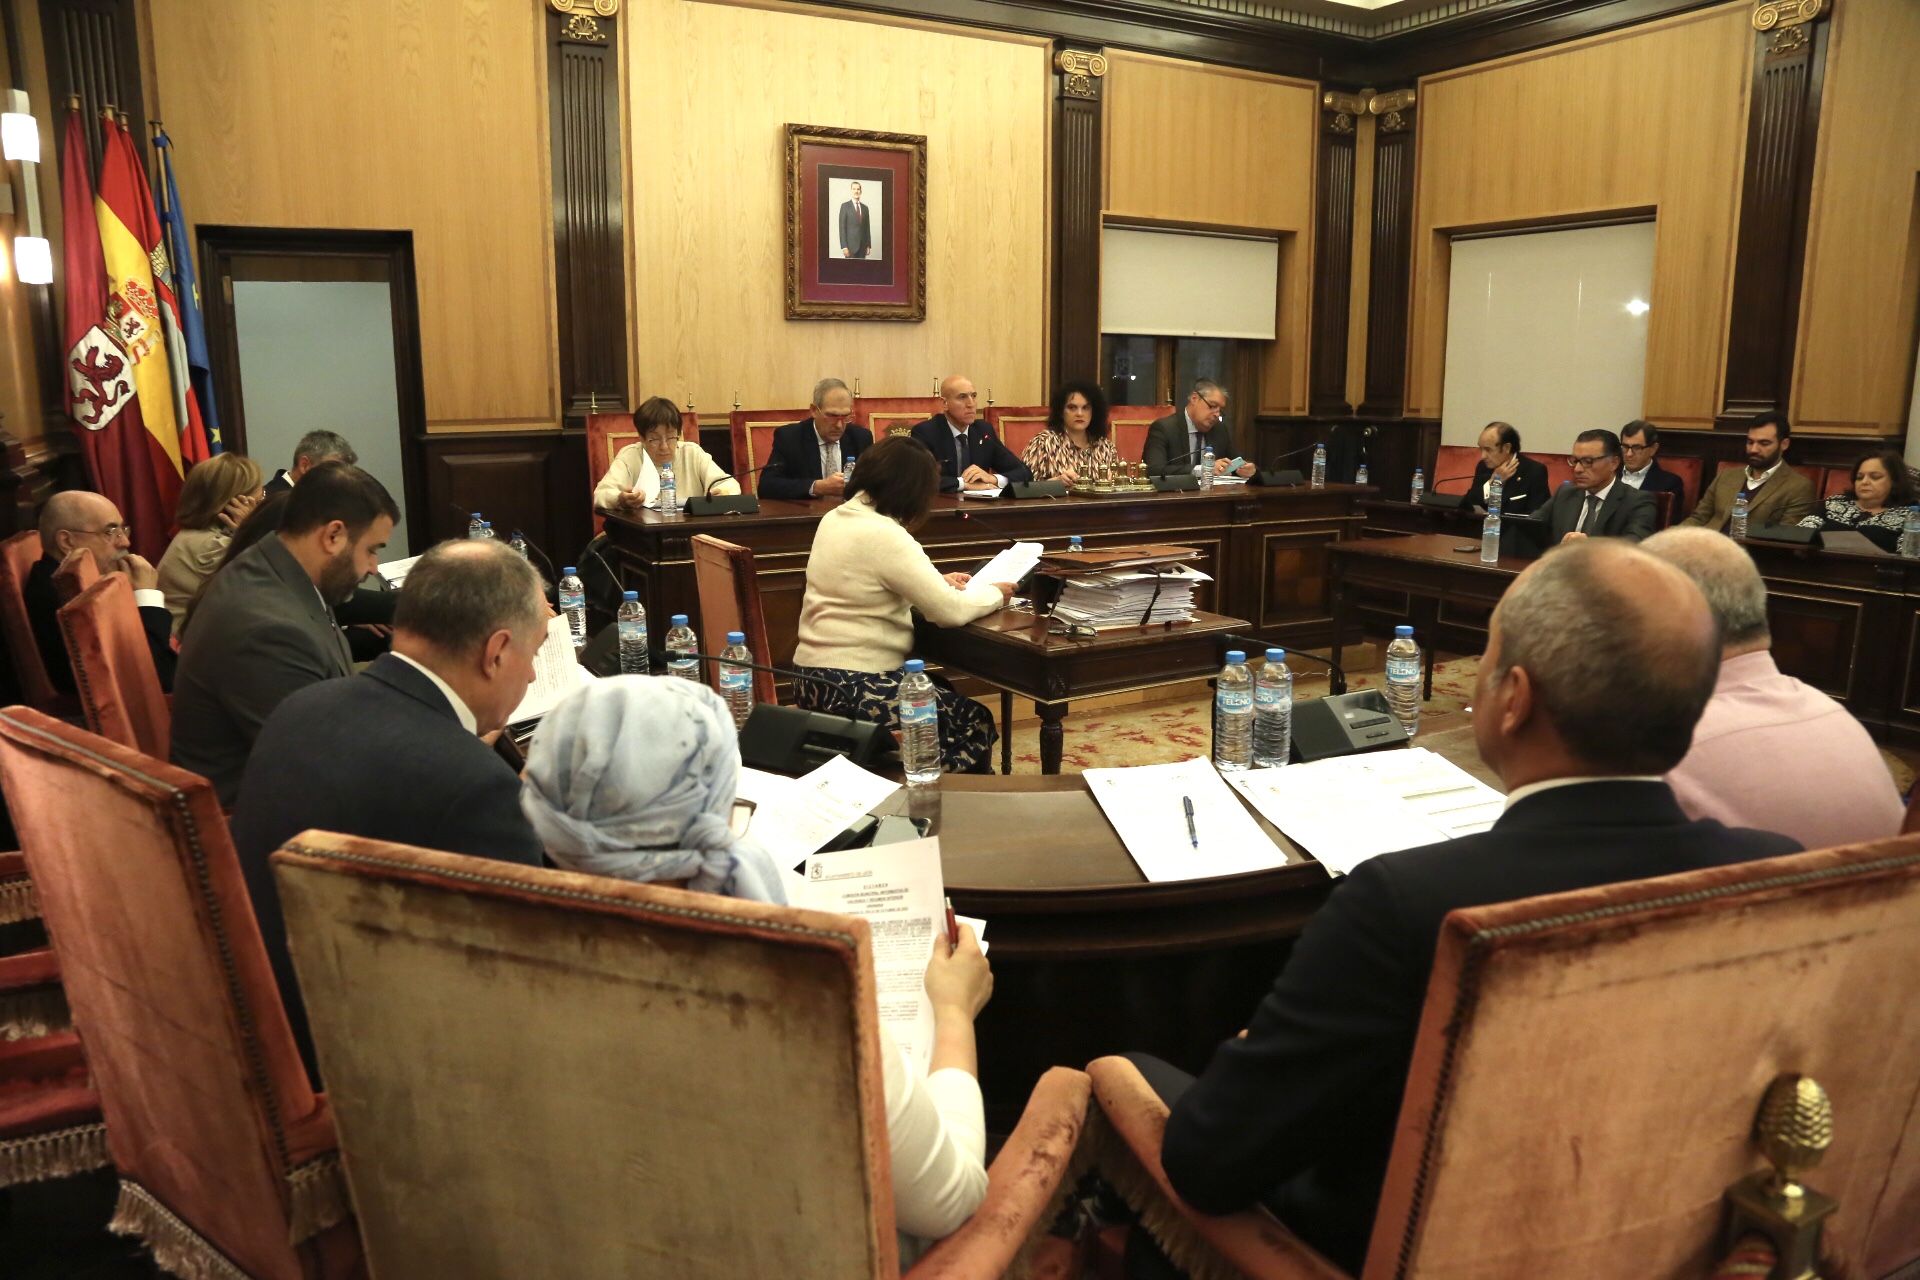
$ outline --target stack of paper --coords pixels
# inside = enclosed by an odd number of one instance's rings
[[[1184,564],[1165,568],[1110,571],[1066,578],[1054,614],[1070,622],[1088,623],[1100,629],[1148,625],[1162,622],[1191,620],[1194,607],[1193,588],[1211,577]]]
[[[548,635],[535,656],[535,679],[508,720],[509,725],[520,725],[540,719],[564,697],[595,678],[578,660],[572,641],[567,618],[561,614],[548,620]]]
[[[1288,863],[1288,855],[1266,835],[1205,758],[1167,764],[1083,771],[1086,783],[1147,881],[1158,883],[1267,870]],[[1189,801],[1193,816],[1190,828],[1187,815]]]
[[[850,762],[845,756],[836,756],[797,780],[743,766],[736,790],[737,796],[756,805],[747,833],[782,866],[791,866],[820,848],[856,820],[899,790],[899,785]]]

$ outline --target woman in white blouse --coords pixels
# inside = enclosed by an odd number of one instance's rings
[[[654,397],[644,402],[634,414],[634,423],[641,440],[619,451],[595,488],[594,507],[603,513],[630,514],[656,503],[660,486],[659,466],[672,466],[680,502],[692,496],[726,496],[740,494],[740,487],[697,442],[682,439],[682,414],[677,405],[663,397]]]

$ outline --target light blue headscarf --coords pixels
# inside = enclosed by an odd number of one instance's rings
[[[569,870],[639,881],[690,878],[689,889],[778,904],[788,902],[782,878],[769,855],[756,842],[731,834],[728,821],[741,770],[736,730],[723,699],[702,684],[673,677],[617,676],[593,681],[564,699],[542,720],[530,746],[520,805],[555,862]]]

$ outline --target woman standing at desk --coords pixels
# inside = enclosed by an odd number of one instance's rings
[[[1046,430],[1033,437],[1023,452],[1022,461],[1029,467],[1036,482],[1056,478],[1071,483],[1115,471],[1121,463],[1110,434],[1108,406],[1103,391],[1089,382],[1069,381],[1056,390],[1051,402]]]
[[[964,573],[941,574],[913,535],[927,518],[940,481],[939,467],[926,447],[910,436],[889,436],[863,454],[840,504],[821,518],[810,554],[793,665],[807,679],[796,682],[795,705],[898,729],[897,702],[903,665],[913,642],[912,609],[939,627],[960,626],[1000,609],[1013,594],[1013,583],[977,583]],[[996,735],[990,712],[936,678],[942,766],[948,772],[987,772]]]
[[[656,502],[660,485],[659,466],[673,467],[679,500],[706,495],[727,496],[740,494],[739,484],[723,471],[699,444],[682,439],[682,413],[675,404],[663,397],[653,397],[644,402],[634,414],[634,423],[641,440],[620,450],[595,488],[594,508],[607,513],[629,514]]]
[[[1826,498],[1823,511],[1803,517],[1799,525],[1807,528],[1858,531],[1889,551],[1894,549],[1903,530],[1908,507],[1916,502],[1915,486],[1901,454],[1892,450],[1868,454],[1855,465],[1851,492]]]

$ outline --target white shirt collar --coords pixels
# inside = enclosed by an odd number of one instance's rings
[[[405,654],[394,652],[393,656],[407,663],[426,676],[448,701],[464,729],[470,734],[477,734],[477,719],[466,703],[440,675],[424,664]]]
[[[1757,478],[1754,478],[1749,468],[1743,470],[1744,487],[1750,490],[1760,488],[1784,463],[1784,453],[1781,458]]]
[[[1587,496],[1591,496],[1599,503],[1603,504],[1615,485],[1619,483],[1617,475],[1615,480],[1610,482],[1602,489],[1589,491]]]
[[[1644,782],[1659,783],[1665,781],[1660,775],[1603,775],[1599,776],[1577,776],[1548,779],[1524,785],[1511,791],[1506,798],[1505,809],[1510,810],[1519,802],[1530,796],[1553,789],[1586,784],[1626,782]]]

